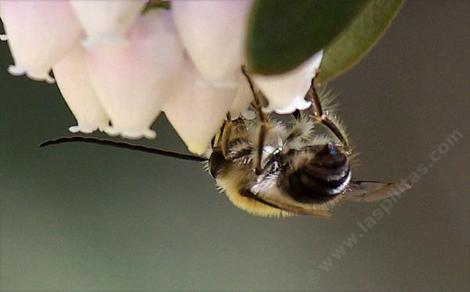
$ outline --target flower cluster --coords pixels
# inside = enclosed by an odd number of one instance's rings
[[[56,81],[67,104],[77,120],[77,126],[70,127],[70,131],[88,133],[98,130],[128,138],[155,138],[155,132],[149,128],[163,111],[175,129],[193,153],[203,153],[229,112],[236,117],[251,103],[252,95],[240,68],[245,62],[245,37],[252,0],[224,1],[171,1],[171,9],[146,9],[148,0],[103,0],[99,1],[81,0],[40,1],[28,0],[0,0],[0,15],[14,62],[8,69],[12,75],[25,75],[32,79],[51,83]],[[253,81],[270,102],[266,110],[287,113],[310,106],[304,99],[313,74],[318,69],[322,56],[321,51],[292,71],[281,75],[264,76],[253,74]]]

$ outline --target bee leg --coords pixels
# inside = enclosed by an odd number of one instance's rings
[[[315,77],[312,79],[310,88],[307,94],[307,98],[312,102],[312,109],[314,121],[323,125],[331,131],[340,141],[343,146],[347,152],[351,152],[351,147],[346,135],[337,124],[333,120],[328,117],[327,112],[324,112],[321,104],[320,99],[315,86],[315,80],[316,74]]]
[[[220,142],[224,127],[225,127],[225,120],[224,122],[220,128],[219,132],[215,135],[213,137],[211,140],[211,145],[212,149],[217,148],[215,147],[220,147]]]
[[[265,114],[262,109],[262,105],[261,100],[255,89],[253,82],[250,77],[246,70],[246,66],[242,66],[242,72],[246,78],[249,84],[254,97],[253,101],[253,105],[257,113],[257,115],[260,121],[260,128],[258,138],[258,147],[256,151],[253,163],[256,175],[259,175],[263,173],[263,168],[261,167],[261,163],[265,140],[269,129],[269,125],[268,120]]]
[[[227,154],[230,138],[232,132],[232,128],[233,124],[231,118],[230,113],[227,113],[227,117],[222,128],[221,133],[221,140],[220,145],[222,153],[225,158],[227,158]]]

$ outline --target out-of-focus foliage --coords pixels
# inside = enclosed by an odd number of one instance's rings
[[[371,0],[361,12],[345,30],[325,49],[325,53],[320,73],[316,82],[323,83],[335,78],[352,67],[362,59],[378,41],[383,35],[402,6],[405,0]]]
[[[342,73],[360,60],[381,37],[400,8],[403,0],[361,0],[339,1],[304,0],[295,0],[287,2],[280,0],[256,0],[250,17],[247,39],[247,58],[250,69],[255,72],[263,74],[278,74],[286,72],[295,68],[319,50],[326,49],[326,54],[323,61],[321,80],[326,81]]]

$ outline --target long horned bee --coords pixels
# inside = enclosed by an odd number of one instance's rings
[[[295,112],[293,125],[275,121],[263,110],[261,93],[255,87],[244,66],[242,70],[250,86],[253,97],[252,106],[256,114],[256,118],[248,119],[241,116],[234,120],[228,115],[221,129],[214,138],[209,152],[206,157],[201,157],[137,145],[85,137],[66,137],[48,141],[40,145],[45,146],[67,142],[81,142],[103,144],[177,158],[203,162],[219,188],[224,191],[231,202],[236,206],[254,215],[269,217],[296,215],[309,215],[322,218],[330,217],[332,208],[344,201],[372,202],[400,194],[411,187],[405,183],[388,183],[352,180],[352,148],[345,131],[334,115],[324,110],[321,95],[317,91],[313,77],[306,99],[312,103],[311,107],[301,112]],[[321,130],[327,134],[320,135]]]
[[[208,162],[208,167],[218,186],[224,190],[231,201],[238,207],[254,215],[267,216],[282,216],[296,214],[312,215],[319,217],[329,217],[331,209],[343,200],[360,201],[376,201],[400,193],[410,187],[405,184],[386,183],[367,181],[351,181],[352,171],[351,166],[352,148],[343,128],[336,118],[324,110],[313,79],[306,97],[313,105],[302,114],[296,113],[294,124],[288,128],[282,123],[272,121],[262,109],[261,99],[248,73],[243,67],[243,72],[249,83],[254,97],[253,106],[257,114],[256,123],[240,118],[235,120],[227,119],[213,146]],[[316,135],[317,124],[327,130],[328,136]]]

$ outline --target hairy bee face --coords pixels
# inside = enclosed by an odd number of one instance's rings
[[[329,201],[346,190],[351,178],[351,169],[348,157],[342,150],[332,143],[328,143],[325,145],[313,145],[300,150],[292,150],[285,156],[278,179],[278,184],[282,191],[296,201],[302,203],[323,203]]]

